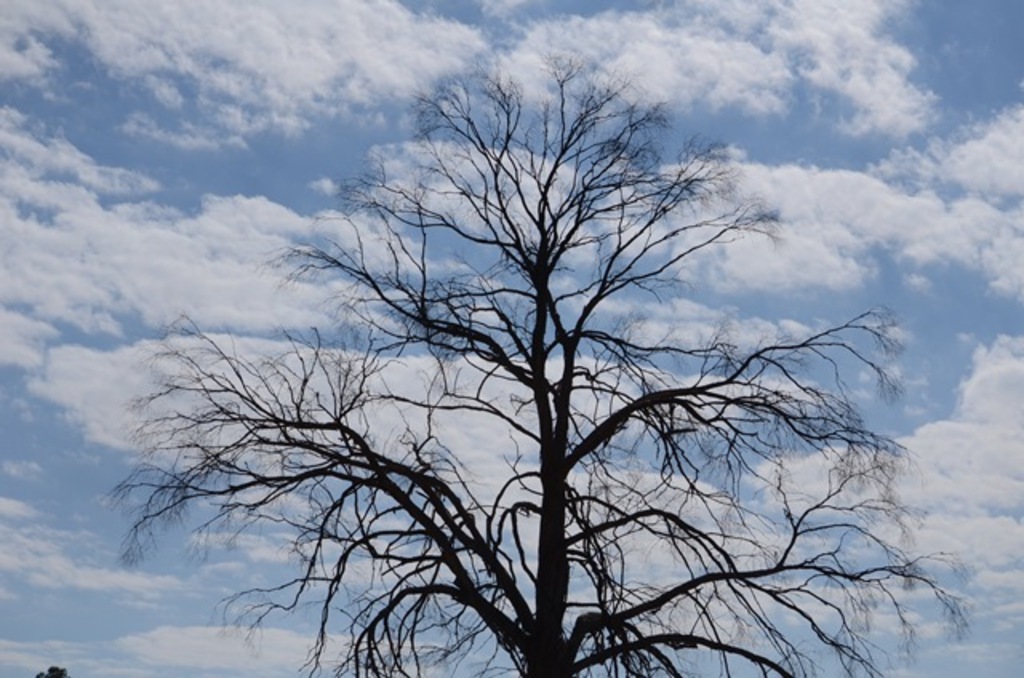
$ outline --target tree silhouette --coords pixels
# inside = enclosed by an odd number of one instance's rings
[[[466,664],[478,672],[514,670],[528,677],[689,675],[695,661],[714,660],[726,676],[752,667],[759,675],[804,676],[837,659],[845,671],[881,675],[880,654],[867,629],[874,611],[890,616],[909,639],[915,631],[902,588],[918,585],[959,624],[960,608],[901,541],[908,513],[893,490],[906,461],[899,445],[865,427],[841,378],[849,369],[873,373],[885,394],[896,392],[885,363],[896,347],[887,315],[873,310],[839,325],[744,332],[691,326],[671,312],[692,288],[685,278],[711,250],[748,234],[771,232],[773,215],[738,194],[728,156],[718,147],[693,140],[670,162],[660,155],[667,114],[634,95],[629,82],[600,77],[577,63],[553,60],[542,94],[500,74],[448,82],[418,101],[416,143],[377,157],[373,170],[342,188],[347,216],[338,223],[337,240],[293,251],[299,274],[318,276],[337,291],[339,331],[294,337],[278,352],[203,333],[186,323],[170,336],[159,358],[164,386],[143,404],[141,439],[150,456],[117,491],[137,511],[126,554],[136,558],[152,543],[152,528],[194,505],[208,511],[198,529],[209,534],[270,526],[288,531],[298,565],[294,578],[232,598],[250,624],[313,601],[322,612],[311,661],[314,668],[337,658],[339,675],[419,675],[431,663]]]
[[[36,678],[70,678],[70,676],[66,669],[54,666],[50,666],[45,673],[41,672],[36,674]]]

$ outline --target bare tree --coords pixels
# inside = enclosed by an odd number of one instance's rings
[[[338,285],[340,339],[291,338],[286,350],[258,357],[191,327],[168,340],[164,387],[145,403],[142,436],[151,457],[118,490],[137,512],[127,551],[135,557],[151,542],[153,526],[201,505],[201,531],[244,530],[267,524],[288,532],[298,565],[294,579],[238,595],[253,622],[311,601],[320,609],[320,632],[310,655],[313,670],[333,660],[334,641],[340,644],[339,675],[420,675],[429,664],[469,662],[481,673],[513,670],[532,678],[581,675],[684,676],[710,657],[724,675],[804,676],[837,659],[845,672],[881,675],[881,656],[867,629],[871,614],[886,614],[911,638],[914,630],[901,588],[919,585],[958,623],[961,610],[902,541],[907,513],[893,489],[906,461],[897,443],[865,427],[840,376],[847,370],[870,371],[888,393],[897,389],[884,368],[896,346],[886,314],[870,311],[842,324],[750,339],[690,328],[659,311],[688,290],[682,276],[712,248],[773,227],[773,215],[736,193],[728,156],[718,147],[693,141],[671,162],[659,153],[667,115],[632,95],[629,83],[600,78],[576,63],[552,62],[545,93],[529,93],[512,79],[495,75],[447,83],[417,103],[417,143],[379,159],[374,171],[343,188],[347,216],[338,226],[338,241],[295,251],[301,274],[322,274]]]

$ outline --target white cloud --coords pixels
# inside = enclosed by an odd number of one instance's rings
[[[1024,240],[1021,236],[1024,213],[1020,208],[1005,209],[970,195],[946,198],[926,187],[915,188],[871,173],[794,165],[775,166],[744,164],[741,187],[779,211],[778,242],[771,244],[757,236],[705,252],[704,267],[694,272],[702,281],[729,291],[771,288],[776,290],[853,289],[861,286],[877,273],[871,250],[881,248],[912,267],[935,263],[952,263],[984,274],[994,290],[1024,299],[1024,270],[1017,264],[1024,255]],[[920,275],[911,268],[907,275]]]
[[[510,15],[524,7],[537,2],[539,0],[477,0],[477,2],[485,13],[502,17]]]
[[[846,2],[842,0],[788,0],[768,29],[774,46],[786,54],[791,66],[801,79],[816,88],[837,94],[851,105],[855,111],[852,118],[843,122],[842,129],[853,135],[883,133],[898,137],[923,129],[932,117],[937,98],[933,94],[914,85],[909,79],[916,61],[910,52],[887,35],[887,25],[903,15],[911,4],[905,0],[862,0],[858,2]]]
[[[715,109],[733,106],[754,114],[780,113],[785,107],[791,76],[782,57],[769,51],[746,35],[737,35],[723,24],[723,16],[710,9],[707,15],[695,14],[682,4],[679,9],[656,12],[606,12],[589,17],[571,16],[531,25],[513,51],[503,58],[505,69],[515,74],[540,73],[541,58],[555,50],[572,53],[612,71],[635,77],[654,98],[667,100],[678,106],[690,107],[700,103]]]
[[[267,534],[224,532],[198,534],[192,536],[193,547],[202,552],[212,549],[241,553],[249,563],[260,564],[294,564],[294,553],[292,549],[293,535],[286,533]],[[218,567],[230,573],[233,568],[240,567],[244,570],[245,566],[238,563],[223,563]],[[236,572],[232,574],[232,581],[237,581],[240,573]],[[296,500],[297,507],[303,508],[301,501]]]
[[[864,195],[865,199],[882,199],[881,205],[888,208],[896,199],[911,209],[901,211],[902,227],[890,219],[888,227],[894,235],[900,227],[905,235],[897,237],[904,253],[919,261],[938,260],[954,261],[982,271],[995,291],[1024,301],[1024,267],[1019,266],[1024,257],[1024,106],[1017,105],[997,112],[990,120],[970,125],[956,131],[947,139],[933,139],[924,151],[913,149],[897,150],[871,170],[872,174],[889,187],[887,191],[876,191],[874,198]]]
[[[25,675],[32,676],[37,672],[55,664],[63,666],[77,665],[68,660],[78,660],[83,655],[83,648],[78,644],[59,641],[23,642],[0,639],[0,668],[12,670],[10,674],[4,674],[4,678]],[[16,674],[12,671],[17,668],[24,670]]]
[[[971,582],[986,595],[980,609],[988,608],[998,591],[1024,591],[1024,524],[1020,517],[1024,511],[1024,458],[1020,453],[1020,442],[1024,437],[1024,337],[1000,337],[975,351],[972,373],[961,383],[957,408],[949,419],[926,424],[902,441],[915,455],[919,471],[919,479],[906,485],[903,491],[910,504],[930,512],[916,536],[923,549],[957,552],[975,573]]]
[[[83,46],[110,75],[127,82],[135,79],[162,106],[179,111],[191,99],[227,137],[242,137],[269,129],[292,134],[306,128],[312,116],[336,114],[386,98],[409,95],[439,76],[465,67],[486,48],[476,29],[430,14],[417,14],[394,0],[306,0],[295,3],[238,4],[226,0],[143,3],[132,0],[106,0],[100,3],[52,2],[47,12],[28,10],[41,3],[19,0],[0,33],[6,48],[0,52],[0,64],[8,62],[14,75],[35,81],[57,65],[47,43],[57,36]],[[191,133],[182,132],[137,123],[130,129],[172,142]]]
[[[180,109],[185,102],[185,98],[174,82],[167,78],[154,75],[147,75],[143,80],[146,85],[160,104],[169,109]]]
[[[334,196],[338,190],[338,186],[337,182],[326,177],[322,177],[310,182],[308,185],[310,189],[322,195],[329,196]]]
[[[32,675],[50,665],[66,666],[72,676],[105,676],[131,678],[175,678],[183,674],[196,678],[234,678],[242,674],[256,678],[276,678],[280,676],[298,676],[304,663],[311,636],[280,628],[265,628],[254,634],[213,626],[179,626],[166,625],[113,639],[86,643],[49,640],[30,642],[0,639],[0,676]],[[3,673],[3,669],[20,669],[19,673]]]
[[[968,138],[948,149],[946,154],[938,153],[937,161],[942,179],[946,181],[954,181],[969,190],[988,195],[1024,198],[1024,105],[1019,105],[1003,111],[993,119],[968,129]]]
[[[20,367],[34,367],[41,364],[43,357],[42,350],[46,340],[54,338],[58,332],[50,324],[7,309],[0,304],[0,353],[0,365],[12,365]]]
[[[22,519],[35,517],[37,513],[31,506],[23,502],[13,499],[5,497],[0,497],[0,517],[11,519]],[[6,464],[3,471],[7,471]]]
[[[132,436],[139,422],[131,407],[135,399],[151,395],[157,387],[163,369],[176,369],[181,365],[161,363],[160,355],[169,347],[184,350],[195,346],[194,340],[187,337],[171,337],[168,344],[153,340],[144,340],[107,350],[78,345],[66,344],[52,348],[43,367],[33,372],[28,379],[28,389],[34,395],[59,405],[68,419],[80,427],[86,439],[115,449],[134,450]],[[221,346],[249,359],[257,360],[262,356],[277,356],[287,352],[293,345],[282,339],[271,339],[211,334]]]
[[[177,130],[169,130],[160,126],[152,117],[138,111],[128,115],[120,130],[130,136],[150,139],[188,151],[203,150],[213,150],[224,146],[245,147],[244,138],[236,134],[225,134],[223,131],[210,126],[203,127],[189,122],[182,122]]]
[[[88,332],[120,333],[122,317],[136,316],[151,327],[162,327],[186,312],[207,327],[273,328],[280,325],[295,327],[324,324],[325,317],[315,304],[323,299],[323,289],[298,284],[282,288],[280,272],[264,270],[265,264],[300,237],[314,237],[315,222],[263,197],[206,196],[195,213],[188,214],[147,202],[110,202],[109,197],[152,190],[156,185],[144,176],[118,168],[100,166],[68,142],[31,127],[22,114],[6,109],[0,112],[0,147],[10,155],[0,174],[0,221],[5,246],[0,253],[0,305],[0,337],[6,344],[0,363],[34,366],[41,362],[41,345],[54,337],[54,322],[68,323]]]
[[[186,312],[207,326],[274,327],[280,323],[302,327],[319,314],[314,309],[290,295],[310,291],[301,285],[283,289],[279,272],[262,270],[267,261],[291,244],[290,235],[305,231],[312,233],[312,222],[264,198],[207,197],[197,215],[189,216],[149,204],[123,204],[103,209],[92,196],[86,196],[82,204],[60,212],[51,222],[17,218],[6,224],[13,244],[0,255],[8,276],[0,285],[0,301],[32,307],[37,335],[45,333],[39,322],[59,320],[92,332],[120,333],[119,315],[136,314],[151,327],[161,327]],[[31,354],[20,359],[31,362]]]
[[[298,5],[238,6],[227,1],[150,4],[119,0],[95,4],[59,3],[44,11],[29,11],[27,0],[21,0],[0,33],[13,74],[37,80],[58,65],[45,42],[55,36],[84,45],[108,72],[125,82],[136,81],[161,107],[178,112],[194,101],[207,122],[183,119],[180,129],[165,129],[140,112],[128,119],[125,130],[193,149],[226,140],[232,144],[264,129],[292,133],[305,129],[314,116],[334,115],[389,98],[409,96],[440,76],[465,69],[484,56],[488,48],[478,29],[431,13],[417,13],[392,0],[306,0]],[[755,115],[779,114],[790,104],[798,82],[847,102],[854,113],[842,125],[851,134],[883,133],[897,136],[921,129],[929,120],[936,97],[909,81],[916,61],[889,33],[888,26],[906,13],[908,2],[791,0],[773,2],[688,0],[641,11],[608,11],[589,16],[567,15],[530,24],[505,60],[516,73],[531,68],[552,49],[573,52],[613,69],[638,74],[653,94],[687,107],[701,101],[715,109],[734,106]],[[486,0],[482,9],[502,15],[520,8],[521,0]]]
[[[115,647],[144,665],[185,670],[191,675],[201,672],[206,675],[223,670],[231,675],[264,676],[292,675],[306,662],[310,641],[309,636],[278,628],[263,628],[247,642],[244,634],[217,627],[185,627],[163,626],[147,632],[124,637],[115,641]]]
[[[961,382],[959,403],[947,419],[931,422],[899,440],[911,453],[906,471],[895,484],[899,499],[914,512],[909,523],[912,553],[954,555],[966,568],[965,581],[955,578],[952,571],[934,561],[928,568],[948,590],[965,598],[977,627],[996,630],[1019,629],[1024,620],[1024,609],[1018,603],[1024,590],[1024,466],[1020,442],[1024,437],[1024,337],[1002,337],[976,350],[970,374]],[[813,496],[826,478],[820,458],[811,456],[790,460],[787,464],[790,485]],[[916,630],[922,638],[940,637],[939,609],[924,607]],[[925,604],[925,590],[902,593]],[[882,613],[875,631],[879,631],[894,620]],[[884,534],[892,527],[881,523],[874,528]]]
[[[62,201],[47,198],[44,192],[24,191],[35,180],[45,176],[73,184],[67,188],[74,196],[86,190],[112,196],[135,195],[155,190],[160,186],[155,181],[140,173],[124,169],[99,165],[91,158],[59,135],[46,137],[23,113],[9,107],[0,107],[0,145],[6,156],[0,180],[0,186],[7,191],[15,187],[24,192],[23,201],[43,207],[61,205]]]
[[[70,420],[81,426],[83,433],[88,440],[115,448],[129,448],[133,424],[129,414],[130,399],[144,396],[155,387],[143,365],[156,348],[150,343],[144,342],[136,345],[123,346],[107,353],[80,346],[68,345],[53,348],[43,369],[32,376],[29,386],[30,392],[60,405]]]
[[[903,281],[904,285],[913,290],[922,293],[927,293],[931,291],[932,287],[932,281],[926,276],[916,273],[905,274]]]
[[[154,601],[167,592],[182,589],[182,583],[174,577],[107,567],[95,564],[90,557],[83,557],[82,553],[94,553],[95,537],[88,533],[46,528],[37,522],[23,523],[27,519],[39,517],[36,510],[23,502],[0,497],[0,543],[4,543],[4,549],[0,550],[0,586],[23,595],[35,589],[97,591],[128,595],[132,601]]]
[[[895,152],[876,168],[880,175],[906,181],[930,184],[995,199],[1019,199],[1024,197],[1024,105],[1016,105],[998,112],[990,119],[969,125],[958,131],[949,139],[933,139],[924,151],[909,149]]]
[[[958,412],[960,418],[984,424],[1024,428],[1024,355],[1024,338],[1003,337],[998,338],[991,347],[981,347],[976,350],[973,360],[974,368],[970,378],[961,385]]]
[[[554,49],[575,53],[612,70],[636,76],[654,97],[685,107],[705,104],[714,110],[732,106],[753,115],[780,114],[790,106],[801,82],[814,93],[836,96],[852,110],[852,116],[839,122],[841,131],[855,135],[879,133],[898,137],[923,129],[932,118],[936,97],[910,81],[915,62],[913,55],[889,34],[888,25],[905,13],[909,3],[869,0],[853,3],[830,0],[780,0],[776,2],[689,0],[644,11],[609,11],[590,16],[568,16],[532,24],[507,58],[510,70],[519,73],[535,69],[540,57]]]
[[[5,460],[0,465],[0,472],[12,478],[27,480],[39,478],[42,474],[42,467],[37,463],[33,461],[21,460]]]
[[[61,7],[53,3],[35,2],[7,2],[0,17],[0,80],[21,80],[43,85],[48,73],[59,66],[59,62],[41,38],[41,34],[54,35],[65,37],[73,33],[74,27]]]

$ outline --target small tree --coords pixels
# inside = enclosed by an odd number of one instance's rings
[[[70,676],[66,669],[54,666],[51,666],[45,673],[41,672],[36,674],[36,678],[70,678]]]
[[[358,675],[418,675],[427,663],[467,661],[536,678],[573,675],[684,676],[698,657],[715,657],[726,676],[746,664],[762,675],[803,676],[814,672],[829,649],[846,671],[882,675],[866,621],[876,608],[892,614],[907,638],[914,632],[899,589],[919,584],[959,621],[959,606],[899,544],[906,513],[892,487],[905,462],[899,445],[865,427],[840,379],[842,369],[868,370],[887,393],[895,392],[884,362],[896,347],[886,315],[871,311],[837,326],[769,333],[751,341],[677,324],[643,308],[679,299],[686,267],[708,249],[772,227],[773,216],[735,194],[733,173],[722,149],[694,141],[671,163],[658,152],[667,121],[663,109],[636,101],[627,83],[603,80],[575,63],[554,62],[546,95],[529,97],[519,84],[500,75],[447,83],[417,103],[419,134],[411,151],[380,158],[375,171],[343,188],[348,210],[335,242],[295,251],[301,274],[320,273],[341,284],[339,319],[348,341],[291,338],[286,351],[257,357],[187,326],[167,342],[164,387],[145,403],[142,436],[151,457],[118,490],[138,510],[127,553],[137,557],[155,525],[197,504],[213,511],[202,531],[274,525],[288,530],[299,566],[293,579],[235,597],[258,623],[268,614],[314,600],[322,613],[311,664],[321,665],[336,621],[346,628],[338,671]],[[486,430],[485,442],[465,443],[466,429]]]

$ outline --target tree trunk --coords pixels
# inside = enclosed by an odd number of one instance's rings
[[[568,579],[568,568],[565,533],[565,498],[559,463],[546,459],[542,465],[542,479],[543,493],[538,550],[538,566],[536,588],[536,621],[527,671],[528,678],[567,678],[570,674],[571,658],[566,655],[568,649],[563,633],[563,623],[566,606]]]

